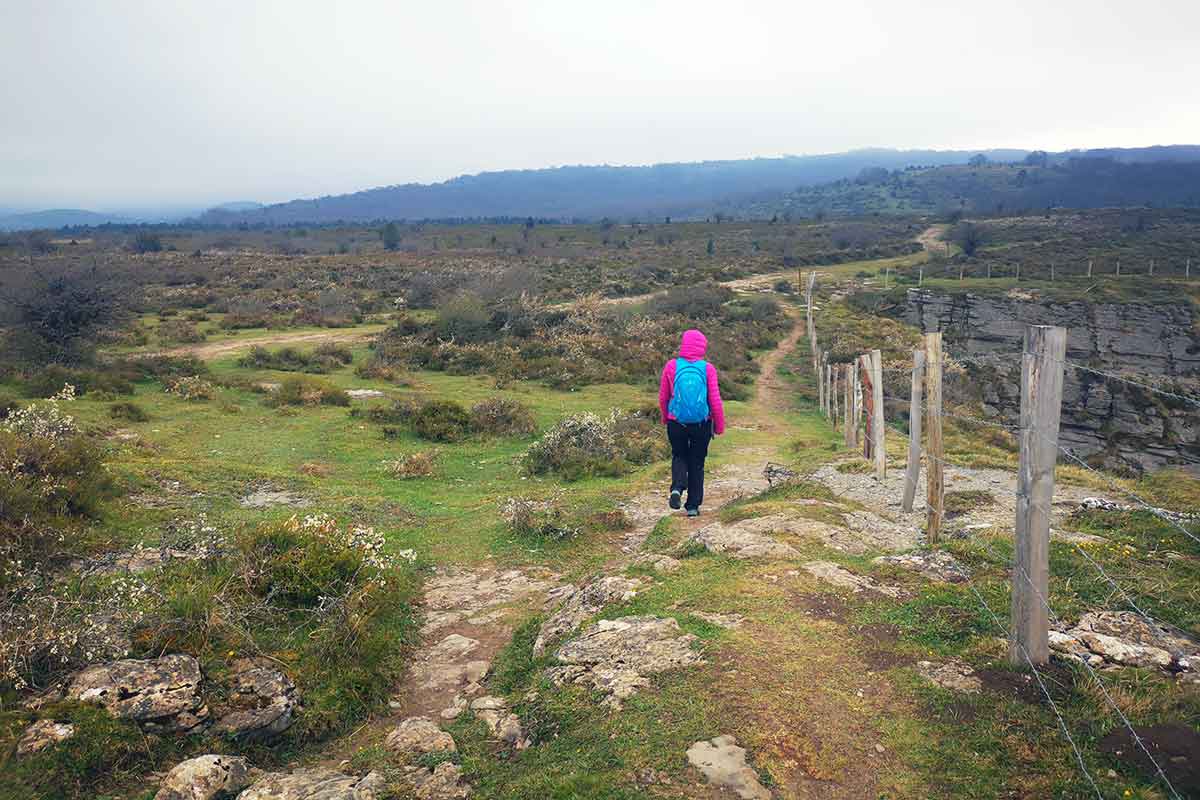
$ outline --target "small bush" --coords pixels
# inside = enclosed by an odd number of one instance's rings
[[[208,371],[207,364],[193,356],[171,356],[159,355],[121,361],[116,364],[115,368],[131,375],[131,379],[136,381],[159,380],[164,382],[169,379],[190,376],[205,375]]]
[[[465,439],[472,429],[472,421],[466,410],[458,402],[436,400],[427,402],[418,407],[411,417],[410,424],[414,432],[423,439],[439,442],[456,442]]]
[[[103,392],[115,395],[133,394],[134,388],[129,378],[117,369],[94,370],[90,369],[74,369],[56,365],[49,365],[24,381],[24,389],[27,396],[39,398],[48,397],[59,391],[64,385],[69,384],[73,387],[76,396]]]
[[[483,434],[502,436],[525,436],[533,433],[537,428],[532,412],[524,405],[518,401],[499,397],[495,397],[476,403],[471,409],[471,423],[474,430]]]
[[[205,334],[199,330],[196,324],[177,319],[162,322],[158,327],[157,332],[160,341],[185,344],[203,342],[206,338]]]
[[[578,526],[569,523],[564,512],[558,503],[553,501],[541,501],[526,497],[508,497],[501,509],[501,515],[514,535],[523,538],[561,540],[572,538],[580,532]]]
[[[266,395],[265,404],[274,407],[308,405],[306,406],[321,405],[350,406],[350,399],[346,392],[341,388],[320,380],[296,376],[284,379],[278,390]]]
[[[249,368],[302,372],[314,374],[326,374],[352,362],[352,355],[349,350],[332,345],[326,345],[309,354],[289,346],[275,351],[271,351],[261,346],[255,346],[237,361],[238,366]]]
[[[440,308],[434,326],[437,335],[443,339],[452,339],[459,342],[470,343],[483,341],[489,338],[493,332],[491,325],[492,314],[478,297],[463,294],[456,296]]]
[[[433,451],[422,451],[408,454],[397,459],[383,462],[384,469],[392,478],[407,479],[422,477],[429,477],[434,474],[437,457],[437,453]]]
[[[164,388],[165,392],[189,402],[203,402],[211,399],[216,395],[216,390],[213,384],[197,376],[189,376],[166,380]]]
[[[650,463],[665,457],[670,451],[661,427],[642,414],[614,410],[606,419],[589,413],[565,417],[529,448],[522,458],[525,471],[535,475],[554,472],[569,480],[595,475],[614,476],[624,474],[634,465]]]
[[[781,279],[774,283],[773,288],[777,293],[786,294],[791,294],[795,292],[795,287],[791,281],[787,279]]]
[[[143,408],[135,403],[128,401],[113,403],[109,408],[109,416],[113,419],[131,422],[143,422],[148,421],[149,416]]]

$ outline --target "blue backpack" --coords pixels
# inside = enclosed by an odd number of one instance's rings
[[[686,424],[704,422],[709,418],[709,408],[707,396],[707,364],[705,360],[689,361],[681,357],[676,359],[676,370],[674,379],[673,394],[668,407],[669,412],[678,422]]]

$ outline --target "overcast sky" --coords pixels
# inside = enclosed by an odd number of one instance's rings
[[[575,2],[422,2],[338,0],[231,1],[0,0],[0,206],[112,208],[156,204],[202,205],[231,200],[278,201],[413,181],[428,182],[477,171],[587,163],[627,164],[831,152],[870,146],[954,148],[1015,147],[1053,149],[1200,142],[1200,1],[1033,0],[930,2],[839,0],[733,3]]]

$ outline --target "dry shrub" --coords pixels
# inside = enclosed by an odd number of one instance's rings
[[[617,476],[630,470],[634,465],[647,464],[665,457],[670,450],[660,426],[641,413],[614,410],[606,417],[599,417],[591,412],[569,416],[561,420],[528,449],[523,457],[523,466],[529,474],[539,475],[554,472],[569,480],[598,475]]]
[[[192,376],[168,379],[163,390],[188,402],[203,402],[212,399],[216,393],[214,385],[208,381],[194,375]]]
[[[507,498],[501,508],[501,514],[511,532],[521,538],[562,540],[574,537],[579,533],[579,527],[570,522],[560,504],[555,500],[538,500],[528,497],[519,496]]]
[[[327,382],[311,378],[295,376],[283,380],[278,390],[267,395],[264,401],[267,405],[276,407],[305,405],[306,406],[325,405],[350,406],[350,398],[343,389]]]
[[[392,477],[400,479],[408,479],[433,476],[438,455],[437,451],[420,451],[405,455],[393,460],[384,461],[383,466],[386,472]]]
[[[594,529],[604,531],[629,531],[634,527],[633,522],[623,509],[614,509],[609,511],[597,512],[591,515],[587,519],[588,526]]]
[[[532,434],[537,428],[532,412],[523,404],[518,401],[501,397],[493,397],[475,404],[471,409],[471,425],[475,431],[489,435],[506,436],[524,436]]]
[[[299,468],[299,472],[310,477],[325,478],[332,474],[332,468],[329,464],[320,462],[308,462],[303,464]]]

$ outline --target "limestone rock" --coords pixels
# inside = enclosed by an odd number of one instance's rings
[[[603,705],[618,710],[622,702],[638,690],[649,685],[649,676],[686,666],[702,663],[701,656],[691,647],[696,638],[690,634],[682,634],[675,619],[646,616],[630,616],[612,620],[601,620],[575,639],[562,646],[555,654],[563,666],[548,669],[547,674],[556,684],[574,683],[589,684],[606,695]]]
[[[17,750],[17,755],[26,755],[38,752],[73,736],[76,728],[71,724],[45,719],[33,722],[24,731],[18,743]]]
[[[378,800],[386,788],[386,782],[379,774],[372,772],[361,778],[322,768],[298,769],[290,773],[266,773],[238,796],[238,800]]]
[[[114,716],[133,720],[149,731],[167,733],[185,733],[199,728],[207,722],[208,710],[199,694],[201,672],[198,660],[180,653],[149,660],[121,660],[87,668],[75,674],[68,685],[67,696],[74,700],[101,704]]]
[[[942,551],[922,551],[905,554],[879,557],[873,560],[877,563],[890,564],[917,572],[931,580],[950,583],[961,583],[969,578],[969,571],[949,553]]]
[[[486,615],[497,607],[549,589],[553,586],[554,574],[546,572],[528,573],[513,569],[501,572],[481,571],[440,570],[426,585],[423,603],[426,611],[423,633],[429,633],[466,619],[472,624],[487,624]]]
[[[379,398],[386,396],[384,392],[376,389],[349,389],[345,393],[353,400]]]
[[[879,584],[869,577],[856,575],[844,569],[835,563],[826,561],[813,561],[803,565],[804,569],[813,576],[839,587],[849,589],[856,594],[862,591],[871,591],[895,598],[900,596],[901,592],[897,587]]]
[[[678,571],[681,565],[679,560],[665,554],[651,553],[647,553],[638,557],[633,561],[634,565],[646,567],[665,574],[670,574]]]
[[[919,673],[928,680],[946,689],[968,693],[978,693],[982,687],[982,681],[974,674],[974,670],[968,665],[957,661],[953,661],[943,664],[937,664],[927,661],[919,661],[916,666]]]
[[[462,770],[458,765],[448,762],[442,762],[433,769],[421,767],[411,767],[405,778],[413,788],[413,796],[419,800],[461,800],[469,796],[471,790],[462,784]]]
[[[1168,626],[1150,623],[1135,613],[1101,611],[1085,613],[1077,625],[1068,631],[1050,631],[1050,645],[1055,651],[1078,658],[1094,665],[1110,664],[1140,667],[1154,667],[1175,672],[1191,672],[1200,661],[1200,641],[1180,630]]]
[[[386,736],[385,745],[389,750],[403,757],[412,757],[434,752],[455,752],[457,748],[453,738],[447,733],[441,730],[433,721],[426,717],[413,717],[404,720]]]
[[[264,487],[255,490],[242,497],[238,502],[242,507],[253,509],[263,509],[277,506],[304,507],[310,504],[309,499],[297,493],[285,490],[278,490],[268,487]]]
[[[708,741],[697,742],[685,752],[689,763],[699,769],[709,783],[719,788],[731,791],[744,800],[770,800],[771,792],[761,784],[756,772],[746,764],[746,750],[737,745],[733,736],[723,735]]]
[[[703,527],[690,537],[690,541],[698,542],[711,552],[731,556],[738,559],[761,558],[796,558],[800,554],[791,546],[777,541],[766,534],[775,531],[790,531],[797,522],[777,514],[766,517],[744,520],[728,525],[719,522]],[[810,523],[815,527],[822,523]]]
[[[291,679],[264,660],[240,659],[233,664],[233,685],[229,703],[230,709],[220,717],[214,729],[218,733],[248,740],[267,740],[281,733],[291,725],[296,704],[296,691]]]
[[[484,722],[494,738],[517,750],[525,749],[531,742],[526,736],[519,717],[510,711],[506,702],[501,698],[488,695],[472,701],[470,706],[476,717]]]
[[[153,800],[216,800],[227,797],[231,798],[248,784],[248,766],[245,758],[210,754],[189,759],[173,767],[163,779]]]
[[[534,645],[533,652],[536,657],[542,656],[551,642],[574,630],[588,618],[596,614],[608,604],[630,600],[642,583],[637,579],[618,576],[599,577],[582,588],[574,591],[565,591],[561,594],[565,599],[561,607],[543,623]]]

